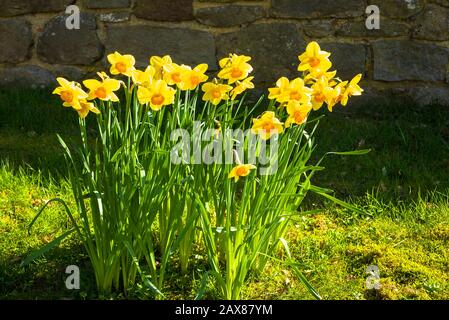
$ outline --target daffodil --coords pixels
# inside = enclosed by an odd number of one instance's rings
[[[333,86],[337,84],[334,78],[335,78],[337,72],[335,71],[324,71],[318,69],[314,70],[313,70],[304,77],[304,83],[309,84],[317,81],[324,77],[328,80],[330,86]]]
[[[80,107],[82,107],[78,110],[76,110],[81,118],[83,119],[90,113],[88,112],[92,112],[99,115],[100,111],[95,107],[94,103],[86,101],[87,100],[84,100],[80,101]]]
[[[350,81],[348,85],[345,89],[341,96],[340,102],[342,106],[346,106],[348,101],[349,97],[354,96],[359,96],[362,94],[363,90],[358,84],[363,76],[360,74],[358,74]]]
[[[270,111],[266,111],[259,119],[253,119],[252,133],[260,135],[263,140],[268,140],[274,134],[278,134],[283,132],[283,123],[279,121],[276,117],[274,112]]]
[[[208,65],[206,64],[200,64],[193,69],[191,70],[187,70],[181,74],[181,81],[178,86],[182,90],[194,90],[199,84],[204,82],[207,81],[208,77],[205,73],[208,69]]]
[[[117,52],[112,53],[114,54],[108,54],[107,58],[111,65],[110,69],[110,73],[113,75],[123,74],[129,77],[131,77],[132,73],[135,69],[134,64],[135,66],[135,58],[131,55],[122,55]]]
[[[237,81],[236,84],[237,84],[235,88],[231,91],[231,99],[235,101],[236,97],[244,92],[249,89],[253,89],[255,87],[253,82],[251,81],[255,78],[253,77],[252,76],[247,78],[242,81]]]
[[[229,57],[221,59],[219,62],[219,64],[222,69],[218,74],[218,77],[222,79],[228,80],[228,83],[231,84],[239,80],[242,80],[246,78],[251,71],[252,73],[253,67],[248,63],[251,59],[251,57],[242,55],[231,54]]]
[[[134,84],[147,87],[150,86],[154,78],[154,76],[156,72],[154,67],[152,66],[148,66],[145,71],[138,70],[134,70],[132,74],[132,77]]]
[[[326,97],[326,103],[330,112],[332,112],[335,105],[341,101],[343,93],[345,92],[346,87],[348,83],[347,81],[343,81],[338,84],[330,90],[328,90]]]
[[[226,100],[230,99],[228,94],[232,89],[232,87],[228,85],[215,83],[213,82],[208,82],[202,85],[202,89],[204,93],[203,97],[203,101],[208,101],[212,103],[214,105],[218,105],[222,100]]]
[[[117,80],[109,78],[104,72],[98,73],[98,74],[102,81],[97,80],[95,79],[91,79],[83,81],[84,86],[90,90],[88,100],[99,99],[105,101],[111,101],[115,102],[119,101],[119,99],[114,92],[119,90],[121,83]]]
[[[300,65],[298,67],[298,71],[307,71],[318,70],[325,71],[329,70],[332,65],[329,59],[330,53],[322,50],[317,42],[311,42],[307,45],[306,50],[303,54],[298,57],[300,61]]]
[[[257,167],[251,164],[239,164],[233,168],[230,172],[228,176],[229,180],[230,179],[234,178],[234,181],[238,181],[240,177],[244,177],[249,175],[251,170],[256,169]]]
[[[175,63],[171,63],[173,64],[168,64],[164,66],[164,74],[163,78],[167,83],[169,85],[174,85],[181,86],[182,78],[183,74],[191,70],[192,69],[188,66],[184,65],[179,65]]]
[[[154,67],[155,69],[155,80],[159,80],[163,79],[163,77],[164,67],[173,63],[172,58],[168,55],[166,55],[162,57],[156,56],[152,56],[150,59],[150,65]]]
[[[282,77],[276,81],[276,87],[267,89],[269,90],[269,94],[268,98],[272,100],[276,99],[277,102],[282,103],[288,101],[288,97],[287,93],[289,88],[289,82],[288,78],[284,77]]]
[[[325,102],[334,99],[336,93],[332,86],[329,82],[327,78],[328,77],[320,77],[312,86],[313,94],[312,92],[311,103],[314,111],[320,109]]]
[[[63,106],[67,107],[71,107],[77,110],[81,109],[80,101],[86,99],[89,95],[85,92],[84,92],[80,85],[75,82],[70,82],[64,78],[58,76],[57,81],[60,86],[56,88],[53,92],[53,94],[58,94],[63,102]]]
[[[303,104],[310,104],[311,99],[311,95],[313,90],[306,86],[303,80],[299,78],[297,78],[291,81],[284,77],[281,77],[277,82],[275,88],[269,88],[269,99],[276,99],[277,102],[282,103],[289,102],[290,100],[294,100],[299,102]]]
[[[287,128],[291,126],[291,124],[295,124],[300,125],[306,122],[307,120],[308,115],[311,110],[312,109],[310,105],[304,105],[295,100],[293,100],[288,103],[287,108],[287,112],[289,116],[285,123],[285,127]]]
[[[163,106],[173,104],[175,95],[175,89],[171,88],[167,84],[164,80],[156,80],[148,87],[139,86],[137,93],[138,99],[141,104],[145,104],[149,103],[151,109],[156,111],[161,109]]]

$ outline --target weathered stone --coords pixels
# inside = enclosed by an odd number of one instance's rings
[[[99,20],[102,22],[112,23],[116,23],[128,21],[130,20],[130,13],[128,12],[113,12],[111,13],[104,13],[99,15]]]
[[[449,10],[442,8],[438,6],[429,4],[426,7],[423,13],[417,17],[416,22],[415,29],[414,27],[413,37],[417,39],[436,40],[449,40]]]
[[[9,19],[5,20],[0,20],[0,41],[2,48],[0,51],[0,63],[16,63],[24,61],[29,57],[33,39],[30,23],[23,19]]]
[[[312,18],[335,17],[355,17],[364,15],[365,11],[365,6],[364,1],[356,0],[321,0],[319,1],[315,0],[272,0],[272,15],[277,17],[296,18],[305,18],[309,19]]]
[[[49,71],[38,66],[30,65],[26,66],[22,66],[14,68],[9,68],[0,70],[0,87],[5,87],[34,88],[32,89],[51,87],[56,83],[54,75]]]
[[[193,13],[193,0],[150,0],[152,1],[144,0],[137,0],[136,7],[135,5],[134,13],[137,17],[150,20],[163,21],[178,21],[191,20],[194,18]]]
[[[331,53],[330,59],[333,64],[332,70],[337,70],[337,76],[345,80],[349,80],[357,74],[361,73],[364,74],[365,72],[365,68],[367,52],[365,45],[361,44],[356,44],[340,43],[330,42],[326,43],[324,41],[321,45],[322,49]]]
[[[215,57],[215,46],[213,36],[207,32],[188,29],[145,26],[109,26],[107,31],[106,52],[109,53],[116,50],[120,52],[132,54],[136,57],[138,66],[141,67],[148,65],[149,57],[153,55],[171,55],[176,62],[185,64],[194,65],[202,63],[207,63],[210,69],[217,69]]]
[[[374,79],[388,81],[414,80],[431,81],[441,81],[445,79],[446,69],[449,60],[448,51],[447,49],[437,45],[404,40],[384,40],[373,43],[374,65]]]
[[[292,77],[297,76],[298,54],[305,49],[305,41],[300,35],[296,26],[290,23],[265,23],[261,24],[255,24],[236,32],[227,33],[218,35],[216,39],[217,43],[218,58],[224,57],[231,53],[250,55],[254,59],[250,62],[254,67],[255,82],[261,83],[266,81],[269,86],[278,78],[282,76]]]
[[[449,7],[449,0],[434,0],[435,3],[445,7]]]
[[[67,29],[65,24],[66,20],[66,16],[59,16],[49,21],[46,25],[43,33],[38,40],[37,51],[39,58],[49,63],[79,65],[88,65],[98,60],[102,57],[103,51],[102,45],[96,32],[96,24],[95,17],[89,14],[82,13],[80,21],[80,29]]]
[[[130,0],[110,0],[106,1],[102,0],[84,0],[87,8],[94,9],[116,8],[126,8],[130,6]]]
[[[71,81],[75,81],[79,82],[83,80],[86,73],[85,73],[83,69],[77,67],[71,66],[64,66],[60,65],[62,66],[55,66],[54,69],[54,74],[58,77],[63,77]]]
[[[420,12],[424,7],[424,0],[368,0],[368,4],[373,5],[377,5],[379,8],[382,16],[398,18],[407,18],[412,16]]]
[[[418,86],[413,88],[409,88],[408,94],[418,105],[423,106],[434,104],[449,106],[449,86],[435,85],[425,85],[423,86]]]
[[[66,7],[74,2],[74,0],[29,0],[25,1],[21,0],[0,0],[0,17],[20,15],[29,13],[52,12],[63,11]]]
[[[221,6],[200,8],[195,11],[195,15],[197,20],[202,23],[208,25],[219,27],[227,27],[252,22],[265,16],[265,10],[262,6],[244,5],[225,5]]]
[[[338,30],[336,34],[337,36],[356,37],[391,37],[404,36],[409,34],[410,27],[407,23],[399,22],[384,18],[381,18],[380,25],[380,29],[374,29],[370,30],[366,28],[365,20],[357,21],[345,21]]]
[[[302,26],[302,28],[305,34],[310,37],[315,38],[320,38],[334,35],[335,33],[339,28],[340,23],[339,21],[334,19],[335,20],[328,21],[330,20],[313,20],[306,23]]]

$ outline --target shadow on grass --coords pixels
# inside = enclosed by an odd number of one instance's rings
[[[26,267],[21,267],[20,265],[26,255],[20,256],[11,255],[5,259],[0,264],[0,282],[2,285],[0,288],[0,299],[53,299],[57,300],[74,299],[97,299],[97,295],[95,285],[95,279],[91,265],[89,260],[82,245],[73,242],[53,249],[37,260]],[[68,290],[65,285],[66,278],[70,275],[65,273],[66,267],[74,264],[80,268],[80,290]],[[31,253],[36,247],[27,252]]]

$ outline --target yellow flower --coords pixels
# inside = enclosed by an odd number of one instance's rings
[[[83,100],[84,101],[80,101],[80,103],[81,109],[75,111],[79,112],[78,113],[80,117],[84,119],[89,113],[90,112],[92,112],[96,114],[99,114],[100,112],[94,105],[94,103]]]
[[[176,90],[168,86],[164,80],[156,80],[148,87],[139,86],[137,93],[138,99],[141,104],[145,104],[149,103],[152,110],[159,111],[163,106],[173,104]]]
[[[283,132],[283,123],[278,120],[275,116],[275,113],[271,111],[267,111],[263,113],[260,119],[253,119],[253,126],[251,130],[254,134],[259,134],[263,140],[267,140],[274,134],[278,134]]]
[[[90,90],[88,100],[92,100],[97,98],[104,101],[111,101],[115,102],[120,101],[114,92],[115,91],[119,90],[121,85],[120,81],[113,79],[109,78],[104,72],[98,74],[102,81],[99,81],[95,79],[91,79],[83,81],[84,86]]]
[[[326,103],[330,112],[332,112],[335,105],[341,101],[343,93],[344,93],[346,86],[349,82],[345,81],[338,84],[333,88],[327,92],[326,99]]]
[[[219,84],[212,82],[208,82],[202,85],[202,89],[205,94],[203,96],[203,101],[208,101],[212,103],[213,105],[217,105],[223,100],[228,100],[229,98],[228,92],[232,90],[232,87],[228,85],[223,84]]]
[[[290,82],[287,78],[283,77],[276,82],[277,87],[273,88],[269,88],[269,99],[276,99],[277,102],[282,103],[287,102],[291,100],[295,100],[303,104],[310,104],[311,99],[311,95],[313,90],[307,87],[302,79],[298,78],[295,79]]]
[[[228,80],[228,83],[231,84],[239,80],[242,80],[246,78],[250,72],[252,72],[253,68],[250,64],[246,63],[251,60],[251,57],[242,55],[231,54],[229,57],[221,59],[219,62],[219,64],[222,69],[218,74],[218,77],[222,79]]]
[[[313,90],[311,102],[312,104],[313,110],[317,110],[320,109],[325,102],[331,100],[336,97],[335,96],[335,90],[334,90],[326,77],[320,77],[312,86],[312,90]]]
[[[329,81],[329,86],[333,86],[337,84],[335,80],[334,79],[336,75],[337,71],[333,71],[329,72],[316,69],[317,70],[313,70],[308,74],[304,77],[304,83],[309,84],[317,81],[324,77],[325,78]]]
[[[170,56],[168,55],[162,57],[156,56],[152,56],[150,59],[150,65],[154,67],[155,69],[155,80],[159,80],[163,79],[163,76],[164,66],[171,64],[172,64],[172,60]]]
[[[288,92],[289,84],[289,80],[285,77],[281,77],[281,78],[277,80],[275,88],[269,88],[269,99],[273,100],[274,99],[281,103],[288,101],[288,96],[285,94]]]
[[[145,71],[138,70],[134,70],[132,74],[132,77],[134,84],[143,86],[148,87],[152,82],[156,71],[155,70],[153,66],[148,66]]]
[[[192,70],[187,70],[183,73],[181,75],[181,81],[178,86],[182,90],[194,90],[201,83],[207,81],[208,77],[208,76],[204,75],[208,68],[208,64],[201,64],[197,66]]]
[[[127,76],[130,77],[135,69],[134,64],[135,66],[135,58],[131,55],[122,55],[117,52],[112,53],[114,54],[110,54],[106,57],[111,64],[110,72],[113,76],[114,75],[122,74]]]
[[[359,96],[362,94],[363,90],[358,84],[360,81],[362,76],[363,75],[359,74],[353,78],[345,89],[341,96],[341,98],[340,102],[342,106],[346,106],[348,101],[349,97],[354,96]]]
[[[325,71],[329,70],[332,64],[329,60],[330,52],[322,51],[319,45],[315,42],[308,43],[308,45],[304,53],[298,57],[300,61],[300,65],[298,67],[298,71],[307,71],[318,70]]]
[[[81,110],[80,100],[86,99],[88,96],[86,92],[84,92],[80,85],[74,82],[70,82],[64,78],[58,76],[57,81],[60,86],[56,88],[53,92],[53,94],[58,94],[63,102],[63,106],[68,107],[72,107],[76,110]]]
[[[192,69],[188,66],[184,65],[179,65],[175,63],[171,63],[173,64],[168,64],[164,66],[164,74],[163,78],[167,83],[169,85],[175,85],[179,86],[181,85],[182,77],[183,74],[191,70]]]
[[[253,89],[255,87],[252,81],[255,78],[253,77],[252,76],[247,78],[242,81],[238,81],[235,83],[237,83],[236,87],[232,90],[231,95],[232,100],[235,100],[238,95],[249,89]]]
[[[251,164],[239,164],[232,169],[228,176],[229,180],[230,179],[234,178],[236,182],[237,181],[238,181],[240,177],[244,177],[249,175],[250,174],[250,170],[255,169],[257,167]]]
[[[295,124],[300,125],[306,122],[307,120],[308,115],[311,110],[312,109],[310,105],[304,105],[298,102],[298,101],[293,100],[288,103],[287,108],[287,112],[289,116],[285,123],[285,127],[287,128],[291,126],[291,124]]]

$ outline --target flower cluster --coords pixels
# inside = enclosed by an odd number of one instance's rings
[[[251,57],[243,55],[231,54],[219,61],[220,69],[215,79],[208,81],[208,64],[200,64],[194,67],[175,63],[170,56],[152,56],[145,70],[138,70],[135,66],[135,58],[131,55],[124,55],[116,52],[107,56],[111,65],[109,74],[126,76],[137,89],[137,99],[141,105],[148,106],[155,112],[174,103],[177,90],[184,91],[195,91],[200,85],[203,92],[202,100],[215,106],[223,102],[232,101],[247,90],[254,88],[253,76],[249,76],[254,68],[249,64]],[[279,104],[281,117],[286,114],[286,122],[281,122],[274,111],[269,110],[253,121],[252,132],[264,140],[270,139],[273,134],[279,134],[293,125],[301,125],[305,123],[311,111],[320,109],[325,103],[331,112],[336,104],[346,105],[351,96],[361,95],[363,91],[358,84],[361,79],[361,74],[356,75],[351,81],[343,81],[336,77],[336,71],[330,71],[332,64],[329,58],[331,54],[322,50],[317,42],[310,42],[305,52],[298,57],[300,62],[298,69],[303,75],[292,80],[282,76],[276,83],[276,87],[270,88],[268,98]],[[53,93],[58,94],[66,107],[71,107],[77,111],[81,118],[85,118],[89,112],[100,113],[99,109],[90,101],[95,100],[119,102],[116,93],[124,82],[111,78],[104,71],[97,74],[101,80],[91,79],[83,81],[83,85],[89,90],[87,94],[79,84],[62,78],[57,79],[60,86]],[[250,171],[237,166],[231,171],[230,177],[236,178],[247,175]]]
[[[363,91],[358,84],[362,76],[361,74],[356,75],[351,81],[342,81],[336,77],[336,71],[329,71],[333,65],[329,59],[331,53],[322,50],[316,41],[308,44],[305,52],[298,57],[300,62],[297,70],[304,72],[303,76],[290,80],[284,76],[276,81],[276,87],[269,89],[269,99],[278,103],[281,108],[286,107],[286,111],[288,116],[284,124],[280,122],[272,111],[268,111],[262,115],[260,119],[254,119],[253,131],[258,131],[263,139],[269,139],[273,133],[281,133],[283,127],[288,128],[293,124],[300,125],[306,122],[309,114],[312,110],[319,110],[325,103],[331,113],[334,106],[339,103],[343,106],[346,106],[350,97],[361,95]]]

